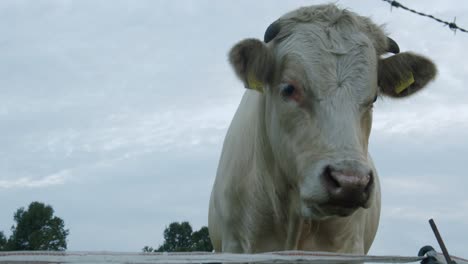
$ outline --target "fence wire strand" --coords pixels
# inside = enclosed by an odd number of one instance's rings
[[[456,23],[456,16],[453,21],[454,22],[449,22],[433,16],[433,15],[426,14],[413,9],[407,7],[403,5],[399,2],[395,0],[381,0],[388,3],[392,6],[390,7],[400,8],[418,15],[430,18],[444,25],[449,27],[450,30],[454,31],[455,34],[457,30],[458,30],[465,33],[468,33],[466,29],[459,27]]]

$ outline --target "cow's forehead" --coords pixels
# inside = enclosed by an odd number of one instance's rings
[[[277,58],[282,63],[282,74],[284,78],[291,79],[296,82],[300,82],[303,87],[308,90],[317,97],[327,97],[335,91],[341,88],[350,90],[350,95],[354,94],[367,97],[367,94],[375,94],[377,73],[376,74],[377,60],[375,49],[366,34],[359,32],[348,32],[342,33],[332,28],[325,28],[321,25],[309,24],[297,24],[290,35],[275,44],[275,51]]]
[[[338,33],[340,35],[347,35],[359,32],[366,35],[374,47],[375,51],[378,55],[385,53],[387,46],[387,37],[381,27],[373,23],[369,18],[358,15],[345,9],[340,9],[331,3],[327,5],[319,5],[303,7],[285,14],[276,21],[280,28],[279,32],[275,39],[276,42],[280,42],[292,34],[296,34],[304,31],[304,26],[314,30],[311,32],[319,34],[322,32],[326,34]],[[319,35],[319,37],[324,37],[324,35]],[[327,36],[333,38],[334,36]]]
[[[375,49],[372,42],[365,33],[358,31],[344,31],[331,27],[324,26],[320,24],[300,23],[289,29],[290,33],[279,41],[275,41],[275,48],[277,53],[282,56],[293,52],[304,56],[313,58],[327,54],[339,56],[345,56],[349,54],[364,53],[371,52],[375,53]]]

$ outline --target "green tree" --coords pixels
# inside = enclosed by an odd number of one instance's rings
[[[158,249],[153,249],[152,247],[146,246],[141,250],[144,252],[176,252],[199,251],[212,251],[213,249],[209,235],[207,227],[202,227],[200,230],[193,232],[191,225],[187,222],[174,222],[164,229],[164,243]]]
[[[8,240],[7,245],[7,250],[66,250],[67,246],[66,238],[69,233],[69,230],[64,228],[64,222],[61,218],[54,216],[54,211],[52,207],[39,202],[32,202],[26,211],[23,207],[18,209],[14,215],[14,221],[16,222],[16,226],[12,226],[12,234]]]
[[[209,252],[213,251],[213,247],[209,236],[208,228],[205,226],[198,231],[193,232],[192,235],[192,242],[191,251],[209,251]]]
[[[7,240],[3,232],[1,230],[0,232],[0,251],[2,251],[6,250],[6,246]]]
[[[182,252],[191,251],[191,241],[192,229],[191,225],[187,222],[178,223],[173,221],[164,231],[164,236],[165,242],[158,248],[157,252]]]
[[[155,252],[155,251],[152,247],[146,246],[141,250],[144,252]]]

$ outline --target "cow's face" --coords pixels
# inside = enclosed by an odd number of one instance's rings
[[[386,37],[379,28],[366,19],[330,6],[319,6],[299,9],[284,16],[269,27],[265,35],[265,42],[253,39],[243,40],[231,49],[230,60],[236,72],[248,88],[255,89],[265,97],[264,126],[267,139],[275,160],[290,186],[297,191],[301,201],[300,210],[303,216],[318,219],[334,215],[347,216],[360,207],[369,207],[374,193],[374,172],[367,153],[372,120],[372,107],[380,94],[398,98],[408,96],[424,87],[435,75],[435,67],[430,60],[410,53],[403,53],[384,59],[378,57],[387,51],[398,52],[398,46]],[[321,11],[328,20],[317,22]]]

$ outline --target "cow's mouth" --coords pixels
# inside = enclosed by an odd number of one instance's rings
[[[361,208],[358,206],[345,207],[339,206],[330,205],[326,205],[321,207],[325,210],[324,211],[333,216],[347,217],[354,213],[358,208]]]
[[[356,210],[360,208],[360,206],[345,207],[341,206],[332,205],[326,204],[318,205],[320,204],[315,204],[311,205],[303,204],[302,209],[302,216],[306,218],[320,220],[325,219],[331,217],[346,217],[352,215]]]

